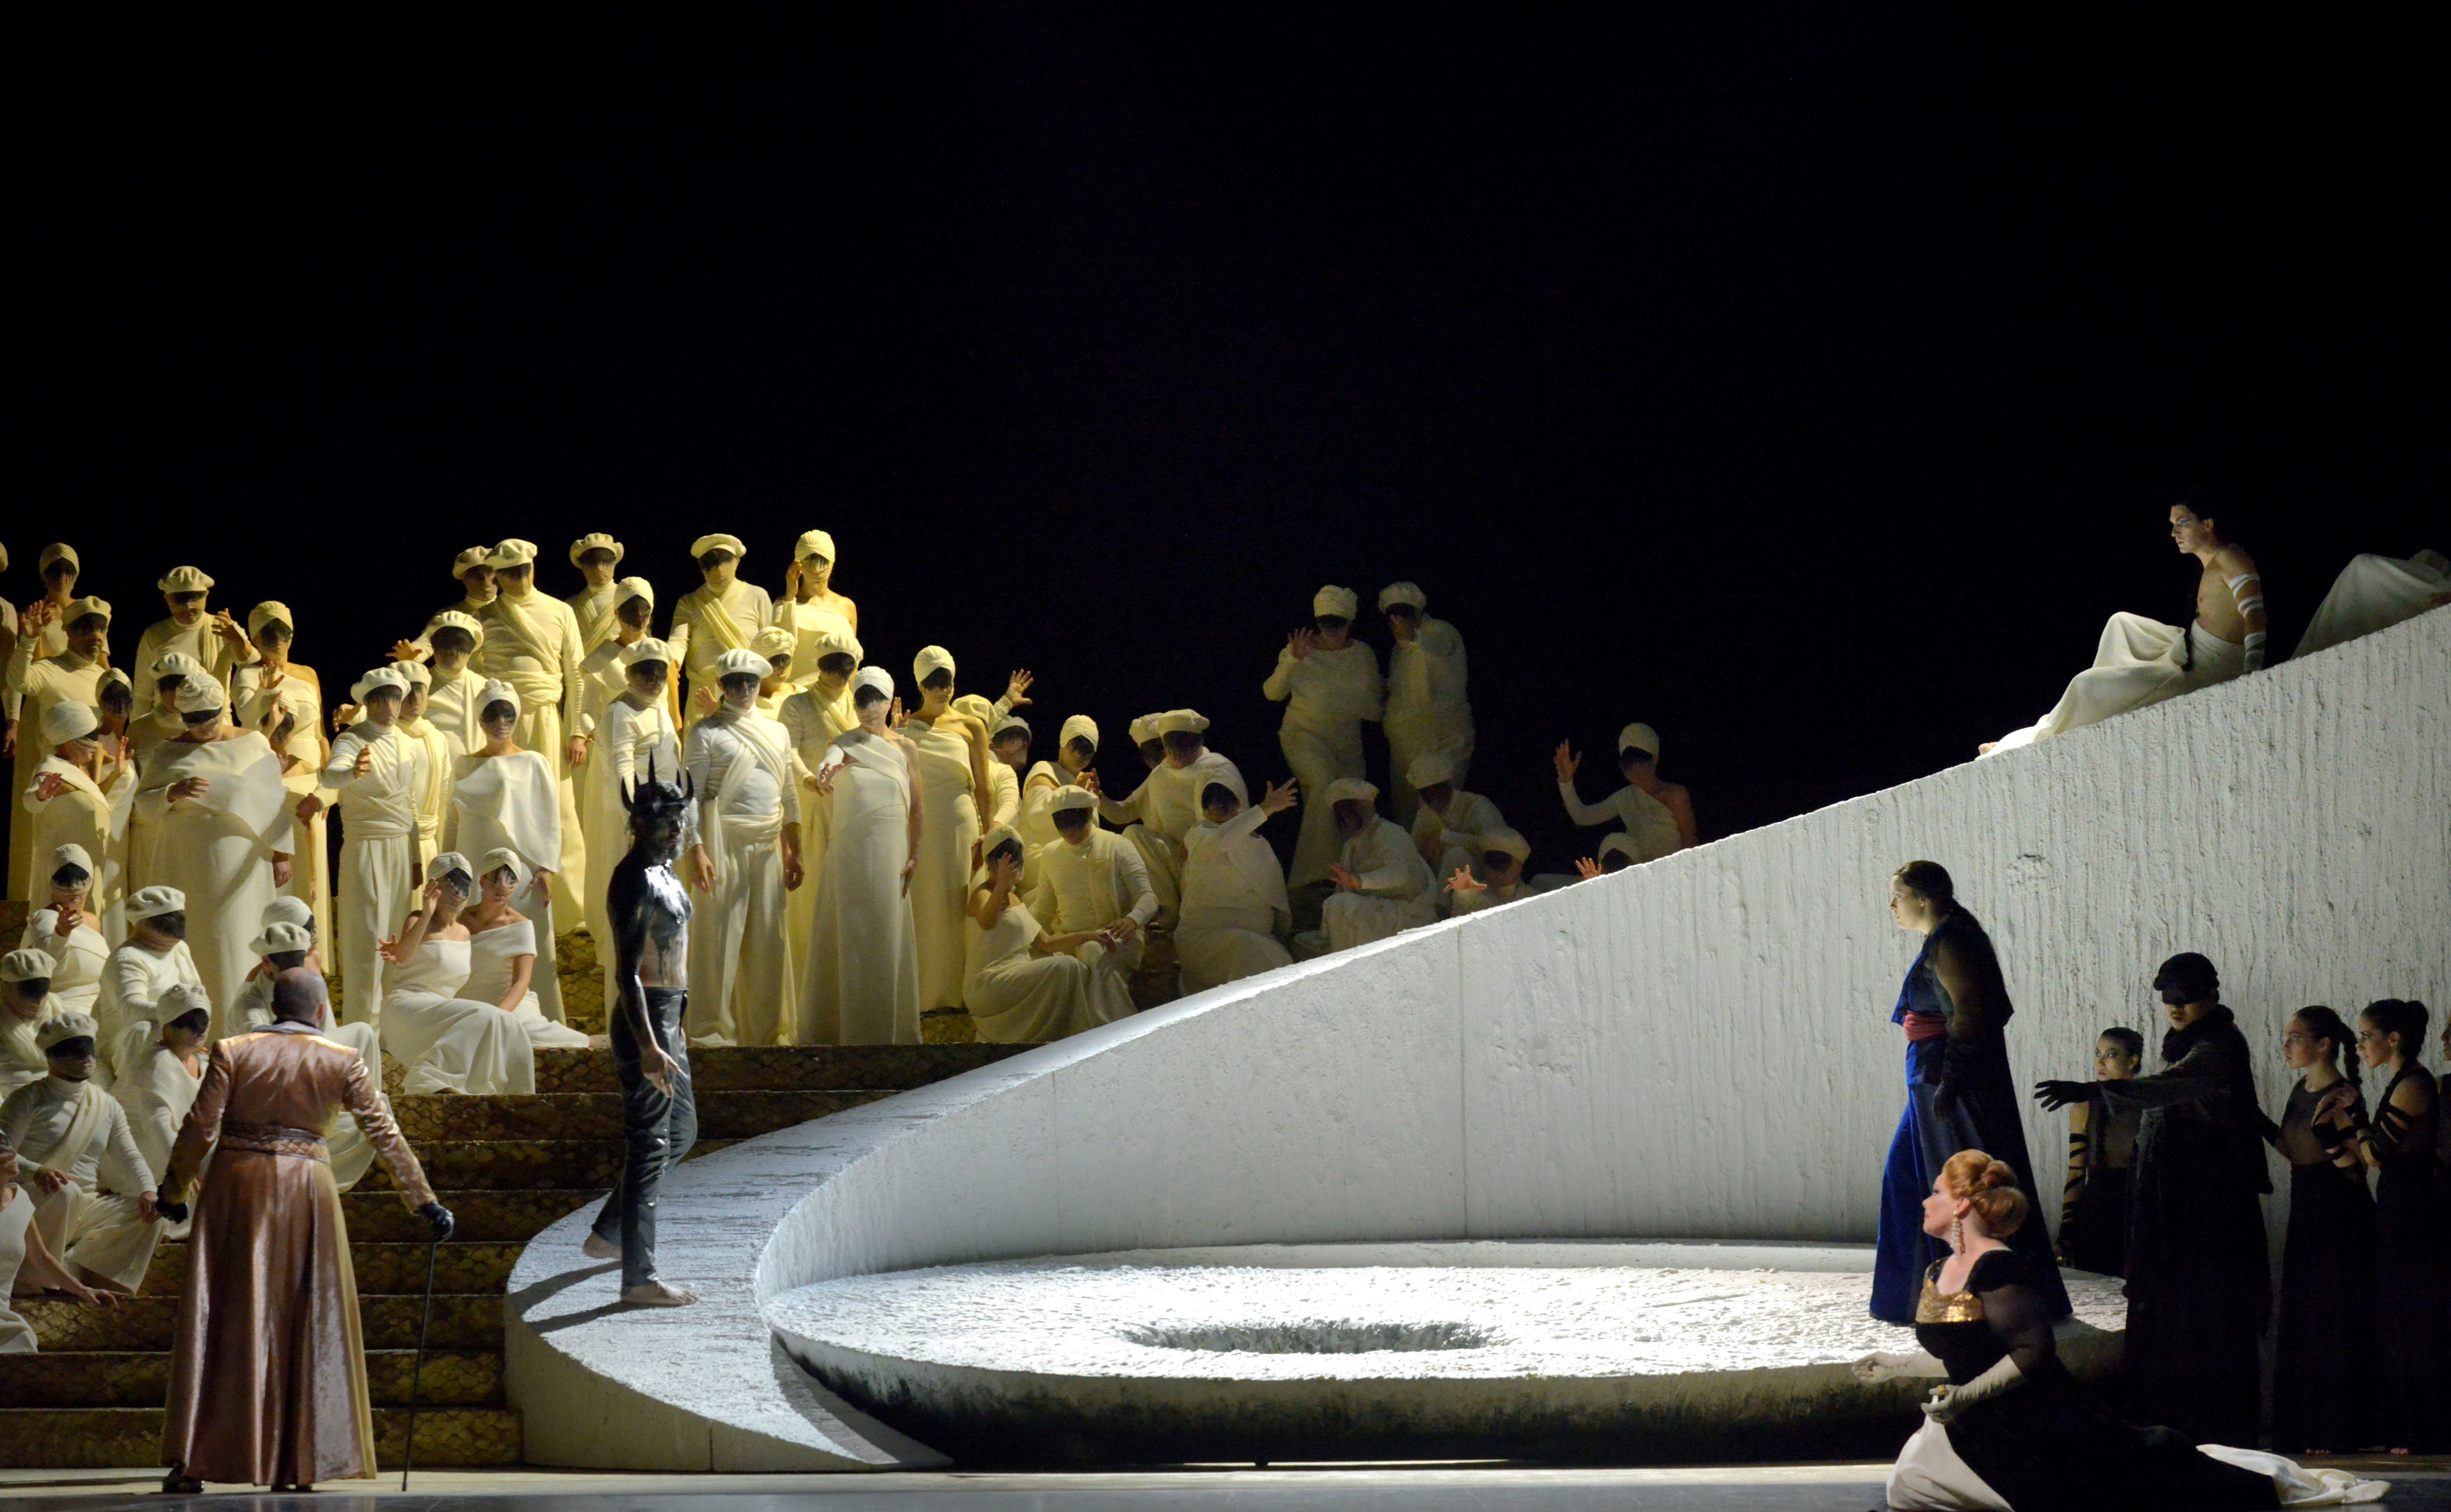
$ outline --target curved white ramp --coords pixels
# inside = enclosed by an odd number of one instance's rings
[[[788,1289],[843,1275],[1036,1255],[1249,1244],[1568,1237],[1869,1240],[1881,1160],[1899,1108],[1902,1043],[1887,1016],[1912,949],[1883,910],[1888,872],[1913,856],[1943,861],[1997,941],[2018,1012],[2009,1035],[2019,1076],[2085,1076],[2098,1029],[2123,1022],[2158,1034],[2149,977],[2160,959],[2186,948],[2210,955],[2252,1044],[2267,1105],[2286,1090],[2276,1048],[2286,1013],[2319,1000],[2348,1010],[2380,996],[2451,999],[2451,612],[2436,612],[2332,650],[1990,761],[1964,766],[1587,884],[1218,990],[974,1073],[693,1161],[664,1185],[664,1271],[708,1299],[676,1314],[613,1310],[613,1275],[578,1255],[583,1214],[532,1242],[512,1280],[509,1382],[536,1463],[641,1468],[863,1468],[922,1459],[926,1453],[829,1399],[775,1348],[760,1305]],[[2056,1170],[2065,1124],[2029,1110],[2028,1140],[2041,1170]]]

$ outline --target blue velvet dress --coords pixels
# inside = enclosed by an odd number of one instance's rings
[[[2011,1165],[2029,1200],[2025,1223],[2010,1239],[2012,1249],[2040,1262],[2033,1273],[2058,1317],[2070,1310],[2042,1215],[2004,1040],[2005,1022],[2012,1012],[1990,943],[1978,923],[1960,910],[1951,914],[1931,932],[1903,983],[1892,1022],[1903,1024],[1910,1014],[1941,1020],[1951,1028],[1948,1036],[1909,1040],[1905,1063],[1906,1103],[1892,1141],[1883,1177],[1871,1314],[1886,1322],[1912,1325],[1923,1276],[1947,1248],[1922,1232],[1922,1202],[1948,1158],[1965,1150],[1980,1150]],[[1936,949],[1958,953],[1988,999],[1978,1008],[1953,1003],[1934,966]],[[1945,1080],[1956,1103],[1944,1117],[1935,1099]]]

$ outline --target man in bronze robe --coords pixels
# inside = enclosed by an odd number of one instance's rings
[[[196,1206],[178,1312],[164,1444],[167,1492],[194,1492],[207,1480],[301,1491],[323,1480],[371,1478],[376,1463],[360,1316],[344,1221],[324,1141],[339,1112],[345,1108],[390,1172],[405,1204],[428,1220],[438,1243],[452,1231],[452,1215],[439,1204],[358,1053],[317,1033],[327,993],[318,973],[293,966],[274,979],[273,1023],[215,1043],[194,1103],[178,1134],[160,1195],[166,1213],[185,1217],[185,1194],[212,1154]]]

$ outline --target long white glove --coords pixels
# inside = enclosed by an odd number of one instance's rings
[[[1874,1384],[1904,1378],[1929,1378],[1946,1376],[1946,1370],[1935,1358],[1926,1351],[1908,1352],[1876,1351],[1851,1363],[1850,1369],[1860,1382]]]
[[[2004,1355],[2000,1360],[1971,1380],[1960,1386],[1942,1386],[1920,1405],[1928,1417],[1944,1424],[1951,1422],[1971,1405],[1998,1395],[2022,1384],[2022,1373],[2012,1355]]]

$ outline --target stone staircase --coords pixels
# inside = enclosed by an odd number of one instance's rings
[[[515,1465],[522,1461],[520,1414],[503,1397],[503,1288],[525,1241],[559,1217],[600,1200],[619,1159],[619,1091],[608,1052],[558,1049],[538,1054],[538,1093],[521,1096],[407,1095],[392,1091],[393,1112],[459,1228],[435,1255],[433,1311],[416,1413],[417,1463],[438,1467]],[[157,1465],[177,1296],[185,1272],[185,1244],[164,1242],[138,1296],[110,1310],[86,1309],[56,1298],[21,1298],[16,1305],[37,1332],[41,1353],[0,1356],[0,1469]],[[700,1153],[982,1066],[1026,1047],[945,1043],[904,1046],[703,1050],[693,1054],[701,1128]],[[402,1459],[428,1251],[423,1224],[404,1210],[381,1166],[342,1198],[360,1301],[379,1458],[393,1468]],[[575,1027],[600,1032],[602,992],[584,935],[559,941],[566,1011]],[[0,930],[13,942],[18,926],[0,919]]]

